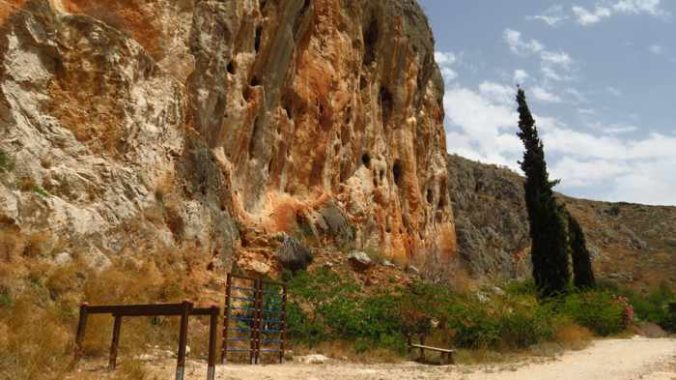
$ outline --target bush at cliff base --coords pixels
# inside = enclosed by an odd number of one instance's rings
[[[627,291],[623,292],[627,297],[634,308],[636,318],[640,320],[653,322],[657,324],[667,331],[672,333],[676,333],[676,294],[665,285],[661,285],[660,287],[644,294],[639,294]]]
[[[505,291],[495,292],[490,288],[468,293],[456,293],[443,286],[418,282],[409,287],[364,290],[351,279],[347,279],[328,269],[321,269],[311,273],[304,272],[288,277],[290,297],[289,312],[289,335],[295,342],[312,346],[321,342],[340,341],[352,341],[359,352],[367,347],[389,348],[398,352],[405,352],[405,335],[417,336],[423,334],[438,344],[475,349],[511,350],[524,348],[543,342],[557,340],[559,330],[579,326],[579,330],[590,331],[599,336],[608,336],[623,331],[633,319],[633,309],[626,298],[617,296],[609,290],[593,290],[576,292],[544,303],[538,301],[534,288],[528,283],[513,283],[505,286]]]

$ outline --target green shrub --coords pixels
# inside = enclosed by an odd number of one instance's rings
[[[520,281],[511,281],[504,285],[503,288],[506,294],[510,296],[528,296],[536,294],[536,289],[534,281],[531,278],[530,280]]]
[[[296,302],[291,302],[287,307],[287,311],[288,335],[294,340],[308,344],[312,346],[326,339],[326,335],[322,326],[307,315]]]
[[[313,345],[323,340],[340,339],[351,340],[356,342],[368,340],[370,345],[379,344],[387,337],[401,334],[401,324],[398,312],[398,297],[385,294],[365,295],[357,285],[342,278],[336,273],[325,268],[312,273],[303,272],[289,278],[289,291],[291,300],[288,313],[289,317],[289,332],[292,337],[304,343]]]
[[[50,195],[44,188],[38,185],[36,185],[32,187],[32,191],[41,196],[46,198],[47,197],[51,196]]]
[[[668,331],[672,332],[676,332],[676,313],[669,306],[670,303],[676,302],[676,294],[670,289],[666,285],[662,285],[657,289],[645,295],[628,294],[631,303],[634,308],[636,315],[640,320],[649,321],[657,324]]]
[[[1,149],[0,150],[0,173],[3,172],[7,172],[12,170],[14,166],[13,160],[11,158],[8,154]]]
[[[483,308],[477,308],[476,305],[460,304],[452,306],[449,310],[449,326],[454,332],[454,341],[457,346],[467,348],[484,348],[497,347],[501,340],[500,335],[500,324],[498,319],[491,315]]]
[[[588,291],[571,294],[563,300],[562,309],[562,313],[570,316],[576,323],[589,329],[600,336],[606,336],[621,332],[624,328],[624,317],[625,309],[623,305],[617,301],[612,293],[605,291]]]
[[[2,290],[0,290],[0,307],[9,307],[13,305],[12,299],[8,291]]]
[[[327,268],[312,273],[302,272],[288,278],[290,299],[288,315],[290,337],[298,342],[313,345],[326,341],[351,341],[357,353],[373,348],[384,348],[403,354],[405,350],[405,335],[428,335],[433,343],[473,349],[507,350],[522,349],[542,342],[557,340],[560,336],[570,341],[582,341],[588,329],[603,336],[620,332],[624,327],[625,305],[614,296],[614,292],[599,290],[576,293],[546,302],[539,302],[533,282],[523,282],[504,284],[504,293],[488,288],[479,293],[454,293],[444,286],[417,282],[406,288],[373,290],[369,294],[355,284],[350,277],[343,277]],[[666,309],[648,309],[659,318],[667,321]],[[653,303],[667,304],[668,296],[660,292]],[[432,321],[438,322],[438,328],[432,328]]]
[[[512,311],[501,316],[499,327],[502,348],[525,348],[543,341],[549,340],[554,336],[553,319],[552,314],[547,306],[537,306],[533,309],[519,308]]]

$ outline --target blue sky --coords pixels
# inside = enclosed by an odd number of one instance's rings
[[[551,175],[562,180],[558,190],[570,195],[601,200],[676,205],[676,0],[527,0],[509,1],[487,0],[419,0],[430,20],[436,39],[436,57],[446,81],[445,107],[448,150],[472,159],[503,165],[517,170],[522,148],[515,134],[517,118],[513,99],[515,83],[520,83],[525,88],[544,143]]]

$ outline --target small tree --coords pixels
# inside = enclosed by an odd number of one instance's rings
[[[568,236],[572,259],[574,279],[574,285],[578,288],[582,289],[587,288],[593,288],[595,285],[595,279],[591,263],[590,253],[587,248],[585,236],[581,227],[575,218],[568,212]]]
[[[529,109],[524,90],[518,87],[517,98],[519,117],[519,137],[523,142],[525,149],[523,160],[520,164],[526,176],[525,187],[525,199],[529,218],[531,242],[531,256],[535,283],[541,297],[551,297],[565,292],[570,278],[567,250],[567,239],[562,207],[558,205],[554,197],[553,188],[558,182],[549,180],[549,175],[547,170],[543,144],[539,138],[536,123]]]

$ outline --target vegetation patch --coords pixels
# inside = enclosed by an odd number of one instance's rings
[[[14,169],[14,163],[12,159],[4,150],[0,149],[0,173],[8,172]]]
[[[373,349],[385,349],[402,355],[405,351],[406,336],[426,336],[428,344],[477,350],[513,352],[543,343],[555,343],[564,348],[581,349],[594,336],[606,336],[620,333],[628,327],[631,307],[623,298],[606,289],[571,292],[566,296],[540,301],[533,282],[512,282],[500,288],[487,287],[471,292],[453,292],[445,286],[419,282],[407,287],[402,287],[364,290],[351,279],[345,278],[330,269],[323,268],[313,272],[301,272],[294,275],[288,274],[289,286],[289,335],[294,343],[310,347],[321,347],[332,341],[351,342],[354,350],[361,352]],[[658,306],[643,305],[641,309],[646,316],[653,312],[653,319],[668,319]],[[665,304],[667,296],[656,296],[650,304]]]

